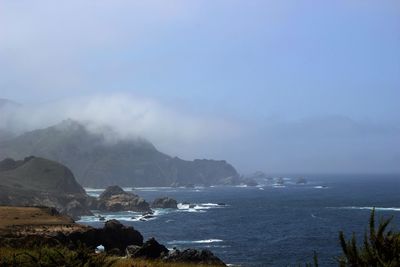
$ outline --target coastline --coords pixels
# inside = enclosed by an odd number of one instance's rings
[[[37,255],[57,253],[72,254],[81,253],[85,250],[88,258],[94,261],[99,260],[103,262],[100,267],[107,262],[111,266],[132,266],[133,262],[137,266],[169,266],[174,267],[195,265],[200,266],[227,266],[209,251],[200,251],[188,249],[184,251],[169,251],[161,244],[152,238],[144,242],[141,234],[132,227],[126,227],[115,220],[107,221],[101,230],[74,222],[69,216],[59,214],[55,209],[44,207],[22,207],[0,206],[0,253],[1,263],[6,263],[8,259],[15,260],[16,255],[29,255],[32,260]],[[95,253],[95,248],[104,244],[106,250],[101,253]],[[21,261],[26,263],[26,258]]]

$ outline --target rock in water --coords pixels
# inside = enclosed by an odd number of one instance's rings
[[[296,184],[307,184],[307,180],[303,177],[301,177],[296,180]]]
[[[147,212],[151,211],[149,204],[142,198],[135,194],[126,192],[118,186],[110,186],[102,193],[96,203],[97,207],[96,208],[103,211],[112,211],[110,212],[127,211]]]
[[[174,199],[167,197],[161,197],[163,198],[158,198],[154,200],[151,206],[153,208],[166,208],[177,209],[177,201]]]
[[[124,194],[126,193],[122,188],[116,185],[112,186],[110,186],[106,188],[106,189],[99,197],[100,200],[105,200],[115,195]]]

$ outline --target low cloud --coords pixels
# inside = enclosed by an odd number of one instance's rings
[[[18,133],[54,125],[68,118],[84,123],[91,132],[105,134],[107,142],[144,138],[155,144],[160,151],[186,159],[203,158],[225,159],[244,173],[261,170],[271,173],[386,173],[399,171],[400,125],[365,120],[361,121],[345,116],[324,116],[308,118],[300,120],[288,120],[277,118],[254,122],[253,123],[192,114],[179,107],[169,107],[152,99],[123,94],[82,97],[39,105],[18,105],[14,103],[3,103],[0,114],[0,135],[11,132]]]
[[[90,97],[84,97],[36,105],[6,105],[1,109],[0,118],[0,129],[17,134],[54,125],[66,119],[71,119],[84,123],[89,131],[104,133],[108,142],[141,138],[146,138],[157,146],[170,152],[186,155],[191,154],[185,152],[185,147],[191,147],[207,143],[210,144],[236,136],[240,132],[238,126],[221,119],[192,115],[182,110],[167,107],[152,99],[120,94],[102,95]]]

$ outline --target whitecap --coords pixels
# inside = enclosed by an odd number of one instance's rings
[[[167,242],[167,244],[173,245],[186,244],[205,244],[214,243],[223,242],[223,240],[219,239],[208,239],[204,240],[190,240],[192,241],[186,240],[175,240]]]
[[[123,187],[122,189],[125,191],[132,191],[136,189],[132,187],[131,187]]]
[[[215,207],[221,206],[219,204],[213,203],[204,203],[200,205],[206,206]]]
[[[347,207],[341,207],[338,209],[349,209],[366,210],[373,210],[374,208],[374,207],[367,207],[369,206],[361,207],[354,206],[351,206]],[[400,208],[396,207],[375,207],[375,209],[377,211],[400,211]]]
[[[148,191],[154,191],[169,190],[174,188],[172,187],[138,187],[134,188],[135,190]]]
[[[85,189],[84,187],[85,191],[98,192],[104,191],[106,189],[95,188],[85,187]]]
[[[104,192],[105,189],[91,188],[84,188],[85,192],[86,190],[87,195],[94,197],[99,197],[102,192]]]
[[[186,211],[191,212],[208,210],[209,209],[226,207],[227,205],[223,204],[225,205],[214,203],[202,203],[194,204],[196,203],[190,204],[177,203],[179,204],[177,206],[180,211]]]

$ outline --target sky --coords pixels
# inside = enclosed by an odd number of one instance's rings
[[[400,173],[400,2],[359,0],[333,1],[238,1],[234,0],[154,1],[49,1],[0,0],[0,98],[10,99],[24,106],[18,114],[0,113],[0,125],[18,132],[48,126],[68,117],[92,121],[113,127],[120,139],[142,136],[153,142],[161,151],[187,159],[200,158],[227,159],[242,173],[260,170],[270,173]]]

